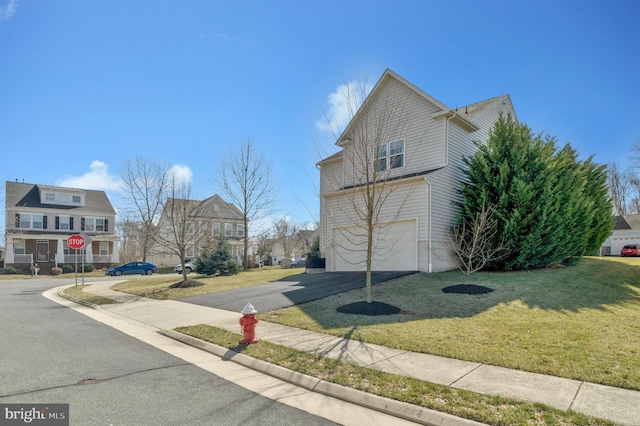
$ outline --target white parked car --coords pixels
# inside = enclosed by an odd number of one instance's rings
[[[195,266],[193,263],[193,261],[190,261],[185,263],[185,267],[187,274],[188,274],[194,271],[195,270]],[[182,266],[183,265],[179,264],[174,267],[174,271],[179,274],[182,274]]]

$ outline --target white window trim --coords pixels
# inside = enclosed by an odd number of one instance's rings
[[[402,139],[398,139],[378,145],[374,147],[374,157],[376,172],[382,172],[390,169],[403,168],[405,165],[405,159],[406,143],[404,138]],[[402,151],[398,154],[391,154],[391,145],[397,143],[401,143]],[[391,167],[392,163],[392,158],[401,156],[401,165],[395,167]],[[381,151],[385,155],[380,155]],[[380,167],[382,163],[384,167]]]

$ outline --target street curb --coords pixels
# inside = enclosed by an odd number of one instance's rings
[[[58,296],[84,306],[89,307],[96,310],[102,310],[101,306],[70,295],[64,293],[64,290],[62,290],[57,293]]]
[[[297,372],[266,362],[172,330],[159,330],[158,333],[220,357],[225,360],[230,360],[244,366],[309,390],[400,418],[415,422],[419,424],[431,426],[479,426],[484,424],[403,402],[365,392],[329,382]]]

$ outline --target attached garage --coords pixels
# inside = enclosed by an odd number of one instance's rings
[[[407,220],[388,224],[377,230],[374,236],[372,259],[372,271],[418,271],[417,225],[415,220]],[[331,265],[332,271],[366,271],[366,235],[363,229],[356,227],[347,227],[345,228],[334,228],[332,234],[333,239]]]

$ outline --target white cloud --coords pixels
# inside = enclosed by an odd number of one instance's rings
[[[90,166],[90,171],[81,176],[74,176],[63,179],[58,184],[59,186],[94,190],[119,191],[122,189],[122,183],[119,177],[109,174],[107,164],[98,160],[94,160]]]
[[[324,117],[316,122],[316,128],[323,132],[337,134],[341,133],[344,129],[373,87],[371,84],[364,82],[352,81],[345,84],[338,86],[335,91],[329,95],[327,100],[328,106]]]
[[[8,0],[6,6],[4,6],[0,5],[0,20],[5,20],[9,19],[16,13],[18,5],[17,0]]]
[[[170,177],[174,178],[177,183],[188,184],[193,183],[193,173],[191,169],[185,165],[177,164],[172,166],[169,172]]]

